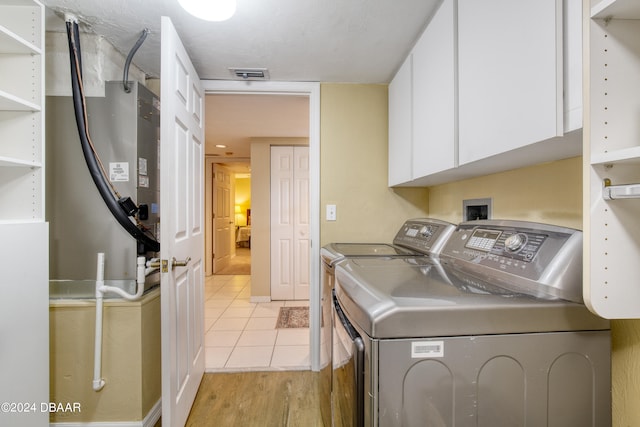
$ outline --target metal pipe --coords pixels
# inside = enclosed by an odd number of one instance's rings
[[[144,28],[139,38],[127,56],[124,68],[123,75],[123,86],[126,93],[130,93],[131,89],[128,84],[128,74],[131,62],[136,52],[142,44],[146,38],[150,31],[148,28]]]

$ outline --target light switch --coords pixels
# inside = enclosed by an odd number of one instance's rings
[[[326,204],[326,220],[329,221],[336,221],[337,214],[336,211],[336,205],[332,204],[328,204],[327,206]]]

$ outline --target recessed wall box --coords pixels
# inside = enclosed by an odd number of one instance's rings
[[[484,198],[482,199],[471,199],[463,200],[463,221],[479,220],[484,219],[492,219],[492,198]]]

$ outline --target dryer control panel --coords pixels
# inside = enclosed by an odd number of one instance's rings
[[[483,220],[462,223],[455,229],[442,251],[441,256],[443,263],[458,271],[502,286],[512,291],[537,296],[547,295],[575,301],[582,301],[582,235],[580,231],[564,227],[530,222]]]
[[[435,219],[425,218],[407,220],[397,233],[393,241],[395,245],[401,246],[412,250],[431,255],[438,255],[455,228],[454,224]]]

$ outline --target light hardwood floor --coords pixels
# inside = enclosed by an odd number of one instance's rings
[[[274,372],[205,373],[186,425],[192,427],[211,426],[220,427],[251,426],[278,427],[282,426],[301,427],[323,427],[320,411],[318,387],[319,373],[310,371],[282,371]]]

